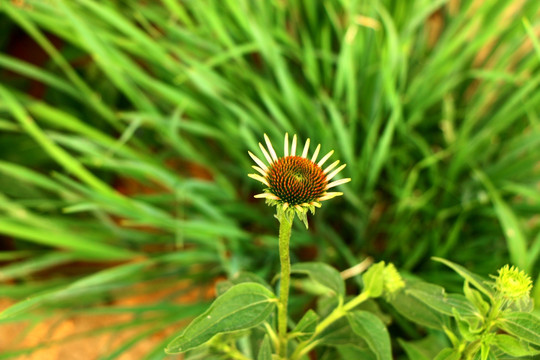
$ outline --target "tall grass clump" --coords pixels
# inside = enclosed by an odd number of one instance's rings
[[[176,1],[19,0],[0,3],[0,273],[0,294],[20,301],[0,314],[2,324],[24,321],[30,327],[52,316],[59,307],[72,314],[114,311],[133,314],[132,322],[103,327],[100,332],[114,332],[124,327],[137,330],[135,335],[116,347],[108,357],[120,356],[145,338],[203,311],[209,296],[198,295],[217,281],[248,270],[268,280],[280,265],[272,210],[252,197],[261,190],[246,176],[252,165],[246,151],[254,151],[264,132],[277,144],[286,132],[320,143],[348,165],[342,172],[353,180],[339,189],[345,194],[320,209],[308,232],[295,225],[291,253],[292,259],[325,261],[344,271],[368,257],[392,262],[403,274],[459,289],[463,281],[429,258],[443,257],[486,276],[509,263],[538,278],[540,250],[540,15],[539,1],[428,1],[322,1],[300,0],[278,1],[218,0]],[[118,298],[168,291],[160,300],[123,309],[106,305]],[[389,331],[406,339],[420,339],[425,333],[401,318]],[[145,354],[147,359],[161,358],[170,333]],[[310,297],[298,295],[291,299],[291,311],[305,307]],[[39,346],[3,352],[0,358],[34,352]],[[190,301],[178,306],[175,299],[188,293]]]

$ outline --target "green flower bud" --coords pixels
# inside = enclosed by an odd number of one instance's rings
[[[505,265],[504,267],[498,270],[498,275],[495,279],[495,284],[494,286],[498,293],[504,298],[508,300],[515,301],[521,300],[529,297],[530,292],[532,288],[532,280],[525,272],[520,270],[514,266]]]
[[[383,273],[384,289],[384,293],[386,297],[392,297],[394,294],[405,286],[405,283],[401,276],[393,264],[390,263],[384,268]]]

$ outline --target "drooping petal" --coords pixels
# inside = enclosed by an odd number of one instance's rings
[[[327,173],[333,169],[334,167],[338,165],[340,161],[338,160],[337,160],[334,162],[326,168],[326,169],[322,172],[326,174]]]
[[[317,164],[317,165],[321,167],[328,159],[334,152],[334,150],[331,151],[322,158]]]
[[[255,166],[253,164],[252,168],[256,170],[258,172],[264,177],[268,176],[267,175],[267,173],[259,167],[257,166]]]
[[[289,150],[288,137],[288,133],[285,134],[284,143],[284,155],[285,157],[289,156]]]
[[[276,161],[278,160],[278,158],[274,149],[267,135],[265,134],[264,133],[264,138],[268,149],[271,155],[273,160]]]
[[[301,157],[306,158],[307,158],[307,153],[309,149],[310,141],[309,137],[306,141]]]
[[[269,193],[262,193],[254,196],[256,198],[263,198],[275,200],[281,200],[276,195]]]
[[[256,156],[252,153],[248,151],[248,153],[252,159],[256,162],[259,167],[265,171],[269,170],[268,169],[268,167]]]
[[[319,144],[316,149],[312,157],[311,161],[315,163],[320,150],[321,145]]]
[[[337,196],[340,196],[344,194],[341,192],[328,192],[318,199],[318,201],[323,201],[328,200]]]
[[[290,154],[291,156],[295,156],[297,142],[297,138],[296,133],[293,137],[291,148]]]
[[[272,164],[272,159],[264,147],[260,142],[259,145],[259,146],[262,152],[268,163],[268,164]]]
[[[349,178],[344,178],[346,179],[342,179],[334,181],[330,183],[326,186],[326,190],[330,189],[331,188],[348,182],[352,180]]]
[[[327,181],[329,181],[334,177],[342,170],[346,167],[346,164],[343,164],[332,172],[326,177]]]
[[[267,186],[269,187],[270,186],[267,180],[263,177],[257,174],[248,174],[249,177],[261,182]]]

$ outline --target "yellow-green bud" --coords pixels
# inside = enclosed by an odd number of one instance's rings
[[[495,288],[503,298],[513,301],[515,301],[529,297],[530,292],[532,288],[532,280],[524,271],[520,271],[517,267],[506,265],[504,267],[498,270],[498,275],[495,279]]]
[[[405,284],[401,276],[393,264],[389,263],[383,270],[384,292],[385,296],[391,296],[405,286]]]

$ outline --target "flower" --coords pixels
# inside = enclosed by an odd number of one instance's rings
[[[498,275],[495,279],[495,289],[506,299],[513,301],[515,301],[528,298],[532,287],[532,280],[524,271],[520,271],[517,267],[506,265],[504,267],[498,270]]]
[[[335,151],[331,150],[316,163],[320,148],[319,144],[310,160],[307,156],[311,139],[306,141],[301,155],[296,155],[297,138],[294,134],[290,149],[288,136],[286,132],[284,143],[284,157],[278,157],[267,135],[264,134],[267,149],[259,142],[259,146],[268,165],[252,153],[248,152],[257,165],[252,167],[259,173],[247,175],[267,186],[263,193],[255,195],[256,198],[265,198],[270,205],[275,205],[282,210],[293,209],[300,215],[306,213],[308,209],[314,212],[314,208],[321,206],[320,202],[344,194],[340,192],[327,192],[334,187],[349,182],[350,178],[341,179],[330,182],[346,165],[344,164],[333,170],[340,163],[339,159],[323,169],[322,167]]]
[[[383,283],[384,293],[387,298],[390,299],[401,289],[405,287],[405,283],[403,279],[393,264],[389,263],[390,264],[386,265],[383,271]]]

